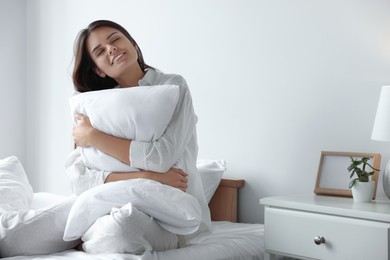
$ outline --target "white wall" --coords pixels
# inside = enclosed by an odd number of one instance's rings
[[[71,118],[68,103],[68,98],[72,94],[71,73],[72,49],[74,35],[69,32],[70,17],[71,13],[67,7],[66,1],[35,1],[27,1],[27,62],[28,66],[27,75],[27,113],[26,130],[28,159],[26,165],[29,172],[34,175],[34,179],[30,181],[36,191],[47,191],[67,194],[71,191],[69,182],[64,171],[64,163],[73,146],[71,135]]]
[[[67,99],[73,89],[70,78],[73,42],[77,32],[95,19],[112,19],[127,28],[141,46],[146,62],[166,72],[182,74],[187,80],[192,92],[196,111],[199,117],[198,134],[201,158],[226,159],[229,168],[225,177],[246,179],[246,186],[240,194],[240,220],[244,222],[263,222],[263,209],[258,202],[261,197],[313,192],[321,150],[368,152],[382,153],[382,170],[390,157],[390,144],[369,140],[381,87],[390,83],[390,2],[385,0],[312,1],[308,0],[284,1],[233,0],[193,1],[166,0],[122,1],[87,0],[77,1],[30,0],[27,4],[28,51],[27,92],[27,168],[34,176],[33,183],[35,190],[70,193],[69,184],[64,174],[63,165],[67,155],[72,150],[71,127]],[[378,192],[379,197],[384,197],[380,181]]]
[[[22,162],[25,162],[25,139],[24,135],[25,121],[25,82],[26,66],[25,62],[26,50],[26,30],[25,26],[26,20],[25,0],[1,0],[0,5],[0,31],[1,35],[0,46],[1,55],[0,64],[0,76],[1,80],[0,89],[1,93],[0,98],[0,158],[4,158],[15,154]]]

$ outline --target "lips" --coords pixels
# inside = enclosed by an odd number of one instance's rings
[[[111,66],[112,65],[122,57],[125,55],[125,52],[123,52],[121,53],[116,56],[115,55],[111,62]]]

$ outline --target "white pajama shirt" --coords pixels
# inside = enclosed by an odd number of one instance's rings
[[[150,142],[140,142],[133,139],[130,146],[130,166],[144,170],[165,173],[172,167],[176,167],[181,169],[188,174],[188,182],[187,193],[192,195],[198,199],[202,210],[202,222],[198,231],[192,235],[186,236],[187,242],[191,243],[190,239],[201,233],[204,234],[211,230],[211,225],[210,214],[206,200],[203,191],[202,183],[196,167],[196,163],[198,151],[196,129],[197,117],[194,112],[191,95],[185,80],[181,75],[165,74],[149,68],[144,77],[139,82],[139,86],[166,85],[178,85],[180,90],[179,98],[171,120],[162,136],[157,140]],[[76,148],[71,154],[67,160],[66,165],[66,171],[72,183],[74,192],[77,195],[90,188],[103,184],[110,172],[95,170],[87,168],[82,161],[80,153],[80,148]]]

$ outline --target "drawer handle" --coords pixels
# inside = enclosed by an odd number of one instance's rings
[[[325,243],[325,238],[321,236],[316,236],[314,239],[314,243],[317,245],[319,245]]]

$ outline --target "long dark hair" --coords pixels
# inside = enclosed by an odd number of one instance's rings
[[[98,20],[89,24],[87,28],[80,31],[76,39],[74,47],[74,66],[72,78],[76,90],[80,92],[84,92],[98,90],[114,88],[118,83],[112,78],[108,76],[102,78],[95,73],[96,65],[87,50],[86,41],[90,34],[96,29],[102,27],[108,27],[116,29],[128,38],[135,47],[138,55],[138,63],[142,71],[145,71],[150,68],[155,69],[144,62],[142,53],[137,43],[128,32],[127,30],[117,23],[107,20]]]

